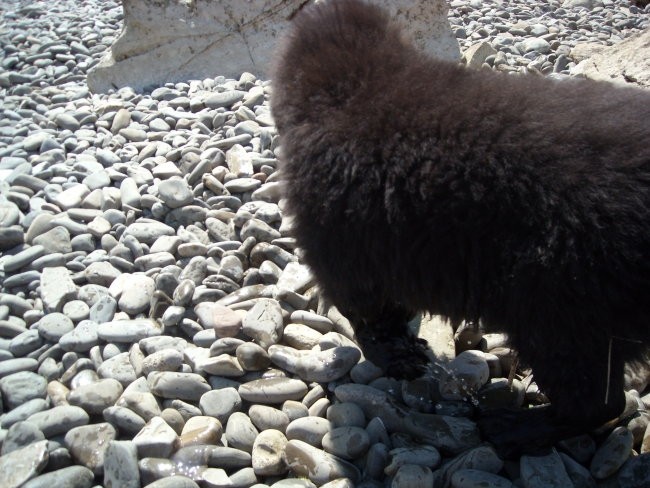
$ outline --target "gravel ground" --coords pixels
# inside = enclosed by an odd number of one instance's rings
[[[84,79],[121,30],[121,6],[112,0],[2,1],[0,31],[0,319],[0,475],[4,487],[329,487],[530,487],[650,487],[650,453],[650,433],[645,435],[650,399],[631,389],[628,419],[602,440],[586,436],[563,442],[548,456],[528,456],[505,464],[481,438],[471,417],[475,402],[505,407],[544,401],[526,371],[519,371],[510,389],[506,378],[513,356],[501,336],[456,332],[458,357],[422,380],[401,383],[383,376],[355,347],[349,322],[324,302],[290,235],[291,220],[283,217],[277,163],[278,140],[268,106],[269,83],[244,72],[238,80],[219,78],[171,84],[140,95],[127,87],[107,95],[90,95]],[[563,7],[560,1],[451,1],[450,22],[470,65],[512,72],[567,76],[574,63],[569,52],[577,43],[613,44],[649,25],[650,11],[607,0],[592,10]],[[647,384],[646,374],[630,374],[630,385],[643,392]]]

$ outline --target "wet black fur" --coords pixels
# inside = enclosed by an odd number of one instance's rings
[[[412,311],[427,311],[449,317],[454,322],[479,319],[490,330],[506,332],[523,361],[532,366],[536,381],[554,404],[552,427],[530,427],[540,419],[527,417],[519,431],[510,423],[500,442],[550,441],[597,425],[618,415],[623,407],[623,361],[640,360],[650,338],[650,92],[582,80],[556,81],[541,77],[506,75],[484,70],[476,71],[423,55],[402,36],[400,29],[383,11],[359,1],[343,0],[307,8],[297,16],[274,65],[272,108],[284,150],[283,170],[289,209],[295,219],[297,240],[326,295],[352,320],[369,357],[398,376],[410,377],[422,370],[422,349],[408,337],[405,320]]]

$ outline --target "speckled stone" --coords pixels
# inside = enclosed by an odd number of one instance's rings
[[[17,488],[23,485],[27,481],[36,476],[44,469],[47,464],[49,457],[47,440],[42,440],[19,449],[0,457],[0,473],[3,473],[3,483],[6,488]]]
[[[40,475],[21,486],[21,488],[51,488],[55,487],[78,488],[90,488],[93,486],[94,476],[93,472],[84,466],[73,465]]]
[[[108,445],[104,453],[104,488],[140,488],[140,474],[138,466],[137,450],[135,444],[131,441],[120,441],[112,440]]]
[[[117,436],[117,432],[111,424],[107,423],[94,424],[76,427],[69,430],[66,434],[64,440],[65,446],[70,452],[75,461],[91,470],[96,475],[102,475],[104,470],[104,458],[105,452],[109,445]]]

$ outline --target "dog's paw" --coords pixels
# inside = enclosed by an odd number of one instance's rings
[[[498,409],[481,412],[477,422],[483,439],[491,443],[495,448],[500,457],[507,459],[513,459],[523,454],[536,455],[547,454],[552,446],[558,441],[576,434],[578,429],[574,426],[564,423],[555,416],[550,405],[525,409]]]
[[[409,334],[403,336],[393,337],[385,341],[375,341],[368,347],[364,349],[367,358],[371,360],[374,364],[383,369],[386,376],[392,377],[396,379],[412,380],[422,376],[427,372],[430,366],[430,361],[426,353],[427,349],[426,341]]]
[[[422,376],[427,372],[430,366],[430,361],[426,354],[427,348],[427,344],[425,340],[409,335],[401,339],[399,344],[393,343],[389,362],[386,368],[386,375],[398,379],[412,380]]]

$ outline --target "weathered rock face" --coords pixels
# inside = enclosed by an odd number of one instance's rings
[[[582,61],[572,70],[572,74],[598,80],[611,81],[626,84],[635,84],[642,87],[650,88],[650,28],[637,35],[629,38],[611,47],[600,50],[590,57]]]
[[[88,86],[92,92],[105,92],[112,88],[129,86],[137,90],[161,85],[165,83],[223,75],[235,77],[246,71],[263,76],[272,56],[275,44],[291,18],[304,4],[305,0],[257,0],[253,1],[215,0],[122,0],[124,12],[124,29],[105,57],[88,75]],[[419,45],[430,53],[449,59],[459,59],[459,48],[446,18],[448,7],[444,0],[375,0],[379,5],[390,8],[394,15],[402,19]]]

